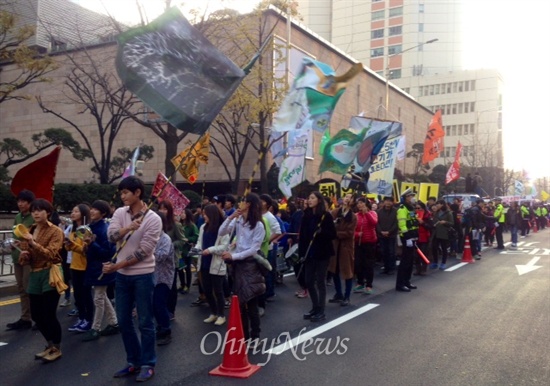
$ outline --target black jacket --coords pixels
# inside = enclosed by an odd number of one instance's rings
[[[304,212],[300,226],[299,245],[299,253],[300,257],[312,258],[319,260],[325,260],[334,255],[334,250],[332,240],[336,238],[336,230],[333,218],[330,212],[325,212],[324,217],[320,214],[314,214],[312,210],[308,208]],[[312,239],[313,239],[308,255],[306,255],[309,245]],[[317,230],[319,227],[319,231],[315,237],[314,236]]]

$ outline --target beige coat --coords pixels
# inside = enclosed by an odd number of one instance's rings
[[[350,210],[343,218],[341,208],[336,210],[332,211],[332,215],[335,220],[335,225],[337,234],[337,238],[333,242],[335,255],[331,257],[328,270],[333,273],[336,273],[337,265],[338,263],[340,277],[344,279],[352,279],[354,275],[354,234],[357,223],[357,216]]]

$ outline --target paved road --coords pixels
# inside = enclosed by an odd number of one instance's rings
[[[518,251],[485,250],[481,262],[457,267],[458,260],[451,259],[452,266],[446,271],[433,271],[427,276],[414,279],[419,289],[410,293],[398,293],[393,290],[395,277],[376,275],[373,295],[354,294],[350,308],[332,304],[327,307],[327,321],[319,326],[302,320],[302,313],[310,308],[309,299],[296,299],[293,294],[297,287],[293,277],[286,278],[284,285],[277,287],[277,299],[268,305],[266,316],[262,320],[262,335],[270,347],[273,339],[310,334],[317,340],[310,346],[300,344],[277,355],[269,355],[267,351],[248,357],[252,363],[266,363],[259,371],[246,381],[208,376],[208,372],[222,362],[219,352],[208,355],[201,353],[201,343],[208,352],[214,351],[217,341],[215,330],[224,335],[226,327],[215,328],[201,322],[208,314],[207,307],[189,308],[193,295],[180,296],[173,331],[174,340],[170,345],[158,348],[157,373],[149,385],[232,384],[307,385],[550,385],[550,230],[546,229],[523,240]],[[74,319],[64,315],[67,310],[60,308],[59,315],[64,331],[62,347],[63,358],[54,363],[45,365],[33,359],[33,355],[43,347],[40,333],[31,331],[13,332],[0,330],[0,342],[8,343],[0,347],[0,383],[7,386],[30,385],[120,385],[135,384],[133,379],[116,380],[111,378],[113,372],[123,365],[125,356],[120,336],[106,337],[94,342],[80,343],[80,335],[65,331]],[[19,304],[4,297],[0,303],[0,326],[17,318]]]

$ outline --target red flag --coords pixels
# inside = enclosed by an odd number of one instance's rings
[[[167,200],[171,202],[176,216],[180,216],[183,212],[186,207],[191,201],[173,185],[167,178],[163,173],[159,172],[155,183],[152,192],[152,196],[157,197],[157,200],[159,203],[165,200]],[[167,183],[168,185],[163,189],[163,188]]]
[[[454,161],[450,167],[446,175],[446,182],[444,183],[448,184],[458,179],[460,175],[460,158],[462,147],[461,143],[459,141],[458,143],[455,155]]]
[[[423,164],[427,164],[431,161],[435,159],[439,154],[443,148],[443,138],[445,135],[442,124],[441,110],[437,110],[432,119],[429,126],[426,136],[424,144],[424,150],[422,162]]]
[[[54,183],[57,165],[60,152],[62,146],[57,146],[54,150],[44,157],[36,160],[19,170],[15,175],[11,184],[11,191],[16,196],[24,189],[32,191],[37,198],[43,198],[47,200],[51,203],[53,202],[53,197]]]

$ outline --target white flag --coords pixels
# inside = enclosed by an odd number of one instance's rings
[[[400,161],[405,159],[406,147],[406,136],[404,135],[402,135],[399,141],[397,148],[397,160]]]
[[[278,181],[279,190],[288,198],[292,196],[291,188],[300,184],[303,180],[305,173],[304,174],[305,164],[306,146],[296,146],[288,149],[288,155],[283,161],[280,167]]]
[[[515,180],[515,185],[514,183],[515,189],[515,194],[518,195],[522,195],[524,191],[524,186],[522,182],[521,181]]]

